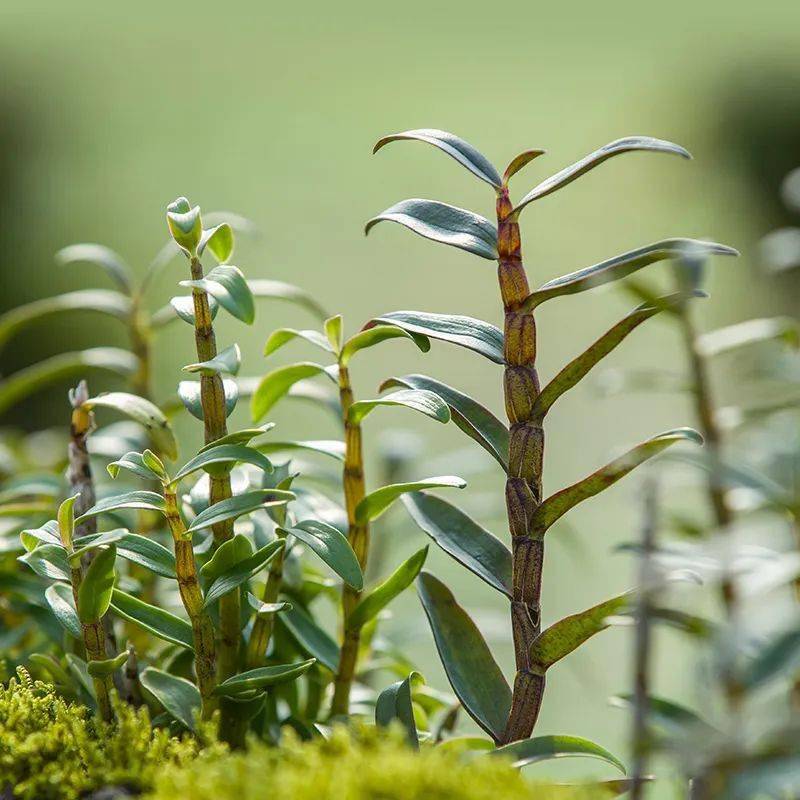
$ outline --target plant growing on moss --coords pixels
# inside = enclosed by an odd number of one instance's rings
[[[419,140],[437,147],[493,188],[496,198],[496,224],[474,213],[436,201],[411,199],[392,206],[367,224],[367,232],[380,221],[394,221],[429,239],[456,247],[488,260],[496,260],[504,315],[504,331],[479,320],[449,315],[402,311],[385,314],[375,320],[470,348],[504,367],[503,384],[508,430],[473,399],[452,392],[448,401],[463,419],[463,428],[494,454],[507,473],[506,498],[512,553],[483,529],[449,504],[423,495],[410,503],[415,520],[435,539],[442,540],[444,549],[509,597],[517,669],[512,692],[478,630],[441,581],[424,572],[419,579],[420,594],[451,684],[465,707],[498,745],[527,740],[533,731],[544,694],[547,669],[606,626],[608,618],[627,607],[627,596],[620,596],[562,620],[542,632],[540,599],[545,534],[554,522],[578,503],[599,493],[639,465],[677,442],[701,438],[688,428],[669,431],[644,442],[590,476],[546,498],[542,486],[545,417],[559,397],[574,386],[641,323],[672,304],[685,302],[690,295],[683,293],[640,306],[566,366],[542,389],[536,367],[537,339],[535,309],[545,302],[621,279],[654,262],[679,256],[690,245],[722,256],[736,253],[723,245],[674,239],[649,245],[555,279],[531,292],[522,259],[519,217],[526,208],[614,156],[633,151],[664,152],[686,157],[690,154],[676,144],[645,137],[631,137],[614,141],[541,182],[516,204],[509,199],[509,179],[544,151],[531,149],[514,158],[502,176],[484,156],[464,140],[443,131],[424,129],[387,136],[377,143],[375,151],[396,140]],[[399,382],[425,384],[436,390],[436,380],[410,375]],[[439,384],[444,397],[453,390]]]

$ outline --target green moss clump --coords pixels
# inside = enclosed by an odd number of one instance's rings
[[[7,686],[0,685],[0,792],[10,788],[16,800],[76,800],[87,793],[105,786],[123,786],[135,791],[147,790],[152,785],[157,770],[169,765],[180,766],[196,760],[203,744],[190,737],[178,739],[161,730],[152,730],[147,709],[134,710],[125,704],[116,704],[117,723],[109,726],[95,719],[86,707],[68,703],[56,695],[52,685],[33,680],[22,667],[17,672],[18,678],[10,680]],[[204,752],[208,758],[219,755],[223,748],[210,742]]]

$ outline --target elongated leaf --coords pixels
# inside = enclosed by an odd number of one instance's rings
[[[153,695],[168,713],[190,730],[196,730],[196,720],[199,714],[201,703],[200,693],[194,684],[187,680],[152,667],[148,667],[140,674],[140,680],[143,687]]]
[[[521,200],[514,210],[518,212],[531,202],[547,195],[567,185],[577,178],[614,156],[628,152],[641,151],[659,152],[678,155],[685,158],[691,158],[690,154],[685,149],[674,143],[649,137],[639,136],[633,136],[616,140],[607,144],[580,160],[558,172],[536,186]]]
[[[69,584],[60,582],[49,586],[45,592],[45,598],[52,612],[61,625],[76,639],[81,640],[82,636],[82,627],[77,612],[73,595],[72,588]]]
[[[310,362],[302,362],[275,369],[262,378],[251,398],[251,416],[254,422],[261,420],[270,410],[297,382],[323,373],[326,369],[321,365]]]
[[[50,580],[70,582],[71,578],[71,572],[66,550],[62,546],[53,544],[42,544],[30,552],[18,557],[19,561],[27,565],[39,576]]]
[[[328,312],[311,294],[295,285],[275,280],[249,280],[248,284],[255,298],[268,298],[288,301],[305,308],[322,322],[330,316]]]
[[[631,593],[625,593],[585,610],[564,618],[540,633],[531,644],[529,655],[529,664],[531,669],[542,674],[554,664],[574,650],[594,635],[610,626],[609,618],[624,611],[631,604]]]
[[[209,443],[200,449],[199,453],[205,452],[213,448],[225,445],[247,445],[251,440],[260,436],[270,431],[275,427],[275,423],[267,423],[262,426],[244,429],[227,434],[220,438]]]
[[[439,476],[412,482],[402,483],[385,486],[368,494],[358,503],[355,512],[357,522],[364,524],[377,518],[389,508],[393,502],[405,494],[426,489],[451,487],[456,488],[463,488],[467,485],[464,480],[456,476]]]
[[[292,606],[289,602],[283,601],[272,603],[264,602],[248,591],[247,596],[248,603],[255,613],[258,618],[270,618],[275,614],[279,612],[291,610]]]
[[[339,461],[344,461],[345,447],[344,442],[337,440],[310,440],[306,441],[293,441],[271,442],[256,446],[258,450],[265,453],[282,452],[297,450],[304,450],[323,454],[331,457]]]
[[[414,198],[399,202],[367,222],[365,229],[365,235],[380,221],[391,221],[402,225],[423,237],[464,250],[489,260],[497,260],[497,233],[495,227],[486,219],[469,211],[437,201]]]
[[[112,592],[116,576],[115,567],[116,547],[112,545],[102,550],[95,556],[85,574],[78,590],[77,601],[78,616],[82,623],[91,623],[101,619],[107,611],[111,601]]]
[[[110,531],[99,533],[91,536],[81,537],[84,543],[77,547],[69,556],[70,565],[77,566],[84,555],[102,547],[112,544],[117,545],[119,541],[129,534],[128,529],[121,528]]]
[[[504,172],[503,179],[503,184],[507,185],[512,177],[527,165],[531,161],[545,154],[545,150],[535,149],[531,149],[521,153],[511,161]]]
[[[117,553],[118,557],[139,565],[158,575],[171,579],[176,579],[175,557],[172,552],[158,542],[143,535],[128,532],[124,532],[116,541]],[[75,546],[81,547],[99,539],[104,534],[93,534],[76,539]]]
[[[269,337],[265,345],[263,354],[267,357],[288,343],[296,339],[302,339],[320,348],[329,353],[335,352],[328,339],[325,335],[315,330],[301,330],[290,328],[282,328],[274,331]]]
[[[211,474],[216,475],[229,470],[235,463],[245,463],[256,467],[264,472],[269,473],[273,472],[273,467],[269,459],[255,448],[240,444],[221,444],[201,451],[178,471],[171,480],[169,485],[173,485],[194,472],[203,469]],[[226,467],[221,470],[220,465]]]
[[[693,293],[676,293],[659,299],[656,303],[644,303],[630,313],[603,335],[582,353],[570,362],[543,388],[534,405],[533,414],[536,419],[543,419],[556,400],[567,391],[573,387],[598,363],[611,352],[632,332],[642,323],[660,312],[681,304],[690,297],[698,296]]]
[[[434,129],[416,129],[394,134],[381,138],[374,146],[373,153],[375,153],[388,143],[401,140],[416,140],[428,143],[438,148],[449,155],[478,178],[496,188],[500,188],[503,182],[498,172],[488,159],[469,143],[454,134],[445,131]]]
[[[375,708],[375,721],[377,727],[387,727],[395,721],[399,721],[405,729],[408,743],[415,749],[419,749],[419,741],[413,708],[412,695],[412,681],[421,679],[419,673],[412,672],[408,677],[401,681],[395,682],[382,691],[378,697]]]
[[[338,645],[334,639],[303,609],[296,605],[285,611],[278,619],[278,624],[285,626],[292,637],[303,650],[315,658],[332,672],[337,671],[340,654]]]
[[[503,334],[496,326],[478,319],[462,316],[403,310],[384,314],[367,324],[366,328],[378,324],[387,324],[394,325],[410,332],[424,335],[431,338],[455,344],[474,351],[499,364],[504,364],[503,341]]]
[[[795,627],[779,634],[766,644],[746,666],[740,679],[741,684],[746,688],[751,691],[760,687],[777,677],[791,678],[797,666],[800,662],[800,627]]]
[[[35,548],[41,543],[62,547],[59,526],[57,520],[49,520],[44,525],[39,528],[23,530],[20,535],[24,548],[29,552]]]
[[[490,751],[491,756],[510,758],[513,766],[518,768],[533,763],[556,758],[576,756],[595,758],[602,760],[614,766],[624,774],[626,770],[624,765],[617,757],[601,746],[585,738],[567,735],[551,735],[537,737],[512,743]]]
[[[395,338],[407,338],[412,340],[422,352],[428,352],[430,348],[430,340],[425,336],[411,332],[400,327],[392,325],[375,325],[375,326],[362,330],[350,338],[345,342],[341,351],[340,362],[342,366],[347,366],[353,355],[360,350],[368,348],[387,340]]]
[[[149,491],[133,491],[105,498],[99,501],[74,521],[79,524],[87,519],[101,514],[124,509],[143,509],[157,511],[163,514],[165,509],[164,500],[159,494]]]
[[[451,416],[449,408],[446,402],[434,392],[422,389],[403,389],[383,397],[367,400],[357,401],[353,403],[348,411],[348,421],[353,424],[358,424],[372,411],[377,407],[386,406],[404,407],[417,411],[442,423],[446,423],[450,421]]]
[[[119,616],[143,628],[161,640],[172,643],[193,651],[193,636],[191,624],[187,621],[176,616],[156,606],[151,605],[137,598],[118,589],[112,591],[111,608]]]
[[[511,704],[511,691],[489,648],[476,625],[455,599],[448,587],[431,574],[423,571],[417,580],[418,594],[429,621],[439,655],[452,688],[467,712],[495,741],[499,741],[503,733]]]
[[[229,520],[233,519],[261,508],[283,505],[295,499],[296,495],[290,492],[274,489],[257,490],[234,496],[210,506],[195,517],[187,531],[189,533]]]
[[[134,451],[129,451],[117,460],[112,462],[107,465],[107,470],[110,476],[115,479],[118,477],[120,470],[126,470],[146,480],[153,481],[158,481],[159,477],[156,472],[151,469],[144,463],[142,453]]]
[[[234,375],[238,374],[241,364],[241,352],[237,343],[219,353],[213,358],[203,362],[192,363],[183,367],[184,371],[192,373],[199,373],[203,375],[224,374]]]
[[[401,386],[413,389],[421,389],[431,391],[443,399],[450,408],[451,418],[460,429],[479,444],[507,470],[507,463],[509,443],[509,432],[503,423],[486,408],[470,397],[447,385],[427,376],[419,374],[411,374],[400,377],[389,378],[381,385],[380,390]]]
[[[128,318],[131,308],[131,300],[117,291],[94,289],[76,291],[34,301],[28,304],[11,309],[0,316],[0,349],[15,335],[30,325],[59,313],[78,311],[93,311],[124,320]]]
[[[324,522],[316,520],[304,520],[289,528],[283,529],[285,533],[293,535],[305,544],[314,552],[349,585],[360,591],[363,587],[363,575],[358,560],[347,539],[339,530]]]
[[[457,507],[438,497],[424,492],[414,492],[403,496],[402,501],[413,520],[439,547],[488,584],[510,598],[512,594],[512,554],[503,543]]]
[[[648,723],[652,726],[658,728],[660,732],[672,738],[685,740],[694,734],[698,734],[707,740],[719,735],[719,731],[693,711],[672,701],[657,696],[648,696],[647,704]],[[619,695],[612,698],[612,704],[621,708],[633,709],[633,695]]]
[[[691,428],[679,428],[658,435],[638,445],[589,476],[547,498],[536,510],[530,519],[530,531],[540,536],[557,520],[577,504],[596,495],[615,483],[641,464],[672,445],[682,441],[690,441],[702,445],[702,437]]]
[[[112,658],[100,660],[92,660],[87,663],[87,671],[90,676],[96,678],[102,678],[112,675],[115,671],[123,666],[128,661],[129,653],[125,651]]]
[[[131,294],[132,272],[130,268],[119,255],[109,248],[103,245],[91,243],[83,243],[65,247],[56,253],[55,258],[60,265],[66,265],[83,262],[93,264],[100,267],[127,294]]]
[[[221,263],[227,261],[232,255],[234,248],[234,239],[232,227],[227,223],[223,222],[209,229],[204,230],[198,246],[198,254],[202,254],[207,247],[216,260]]]
[[[208,588],[205,594],[204,607],[205,609],[221,597],[232,591],[246,582],[258,572],[268,565],[271,561],[284,546],[284,541],[273,541],[258,550],[249,557],[239,562],[217,577]]]
[[[63,353],[43,360],[33,365],[20,370],[0,382],[0,414],[36,392],[41,390],[54,383],[77,377],[84,377],[88,370],[104,370],[118,375],[129,376],[138,369],[138,358],[127,350],[111,347],[97,347],[78,352]]]
[[[197,381],[181,381],[178,386],[178,395],[183,406],[196,418],[202,421],[204,418],[201,395],[201,383]],[[230,416],[234,409],[238,400],[239,394],[238,383],[234,380],[226,377],[223,381],[223,389],[225,397],[226,416]]]
[[[360,600],[346,620],[346,629],[351,630],[358,629],[371,620],[396,597],[412,584],[419,574],[427,556],[428,550],[427,546],[415,553],[405,561],[385,580],[377,586],[363,594]]]
[[[195,323],[194,302],[192,294],[185,296],[177,296],[170,299],[169,304],[156,311],[151,318],[151,324],[156,330],[179,318],[194,328]],[[211,319],[215,320],[220,305],[213,296],[208,296]]]
[[[709,357],[729,352],[770,340],[778,340],[795,349],[800,348],[800,331],[797,320],[789,317],[774,317],[749,320],[708,332],[697,337],[696,342],[697,348],[702,355]]]
[[[212,582],[218,577],[248,558],[253,554],[253,548],[248,538],[241,534],[237,534],[221,544],[214,553],[211,559],[202,566],[200,573],[207,582]]]
[[[644,267],[661,260],[677,258],[688,248],[703,249],[709,255],[739,255],[735,249],[717,243],[675,238],[662,241],[624,253],[607,260],[555,279],[541,286],[527,297],[522,306],[524,310],[529,310],[554,297],[578,293],[624,278]]]
[[[219,304],[233,316],[248,324],[252,324],[255,317],[255,306],[252,292],[240,269],[231,265],[219,265],[211,270],[203,279],[197,280],[181,281],[179,285],[202,290],[215,297]]]
[[[171,459],[175,459],[177,455],[177,442],[169,422],[161,410],[150,401],[136,395],[124,392],[111,392],[91,398],[83,404],[86,409],[95,409],[99,407],[114,409],[141,424],[147,431],[156,449]]]
[[[231,697],[237,697],[250,692],[263,690],[267,687],[276,685],[294,680],[302,675],[316,663],[316,659],[312,659],[291,664],[266,666],[241,673],[230,678],[215,687],[214,694],[218,696]]]

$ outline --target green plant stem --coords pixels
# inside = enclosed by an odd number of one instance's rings
[[[148,319],[141,307],[142,296],[140,291],[132,295],[132,302],[129,320],[129,334],[132,351],[138,360],[138,368],[131,378],[130,383],[132,392],[146,399],[151,399],[152,349],[151,344],[152,336]]]
[[[237,673],[239,665],[241,638],[241,612],[239,591],[233,591],[223,596],[219,602],[220,624],[220,636],[218,652],[218,668],[220,682]],[[226,408],[223,383],[220,374],[201,375],[201,398],[204,420],[205,444],[209,443],[227,435]],[[196,352],[199,361],[207,361],[218,355],[207,292],[194,288],[193,294]],[[230,477],[226,474],[221,477],[210,477],[210,502],[213,505],[232,496]],[[233,534],[233,520],[212,526],[216,547],[231,538]],[[193,280],[201,280],[203,276],[202,263],[194,256],[191,260],[191,275]]]
[[[253,669],[263,665],[266,653],[274,628],[274,613],[263,616],[257,616],[253,624],[246,652],[246,664],[248,669]],[[267,579],[262,596],[263,602],[272,604],[278,600],[283,578],[284,551],[282,549],[271,561]],[[285,535],[279,534],[280,537],[285,539]]]
[[[544,553],[543,532],[530,531],[528,521],[542,500],[542,479],[544,440],[542,421],[533,415],[534,403],[540,392],[540,383],[535,366],[536,350],[536,331],[533,313],[520,311],[521,304],[530,293],[527,277],[522,261],[519,225],[505,186],[498,191],[497,210],[498,236],[498,278],[504,309],[504,351],[505,360],[504,385],[505,405],[510,428],[508,477],[506,484],[506,502],[509,527],[512,539],[512,588],[511,615],[516,667],[511,709],[501,742],[506,743],[530,737],[541,707],[545,686],[545,676],[530,668],[529,646],[541,630],[540,596]]]
[[[369,525],[356,523],[355,508],[365,495],[365,484],[361,424],[349,421],[349,410],[353,403],[353,394],[348,369],[340,364],[339,371],[339,393],[345,429],[345,460],[343,472],[343,484],[346,510],[348,521],[348,540],[357,558],[363,572],[366,568],[369,546]],[[334,692],[331,709],[332,716],[349,714],[350,693],[356,669],[360,642],[360,628],[348,629],[347,620],[361,597],[361,592],[344,583],[342,592],[343,636],[339,663],[334,682]]]
[[[195,656],[195,666],[199,691],[201,696],[201,711],[203,719],[209,719],[218,706],[217,698],[212,693],[217,684],[214,629],[210,617],[204,608],[204,601],[198,578],[197,569],[191,539],[186,537],[186,527],[180,514],[177,497],[173,491],[165,490],[164,495],[167,522],[173,537],[176,561],[176,570],[179,592],[192,627]]]

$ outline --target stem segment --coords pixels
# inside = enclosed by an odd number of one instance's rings
[[[274,613],[264,616],[257,616],[253,624],[247,647],[246,658],[247,669],[253,669],[263,665],[266,653],[274,628]],[[271,561],[267,579],[262,598],[263,602],[271,604],[277,602],[283,579],[284,550],[281,550]],[[282,538],[286,537],[279,534]]]

